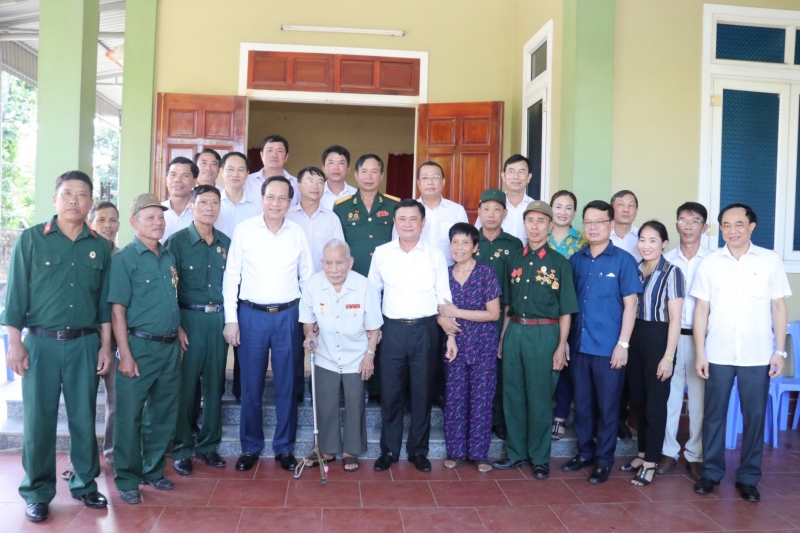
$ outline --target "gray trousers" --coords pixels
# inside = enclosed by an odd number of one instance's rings
[[[315,365],[314,368],[315,376],[317,421],[319,433],[319,451],[324,454],[340,454],[344,452],[354,456],[365,453],[367,449],[365,407],[365,383],[358,373],[341,374],[337,372],[330,371]],[[343,386],[344,391],[345,415],[343,437],[340,422],[340,390]]]
[[[113,369],[101,377],[103,381],[106,395],[105,412],[105,419],[103,449],[102,450],[104,457],[108,458],[113,455],[113,449],[114,441],[113,437],[116,406],[114,380],[116,372]]]
[[[769,390],[769,365],[748,367],[725,365],[709,364],[709,377],[705,383],[704,414],[702,429],[703,459],[702,476],[717,481],[722,479],[726,471],[725,458],[725,435],[728,406],[734,378],[738,378],[738,391],[740,396],[743,419],[743,437],[740,464],[736,471],[736,482],[757,486],[761,476],[761,463],[764,440],[765,416]]]

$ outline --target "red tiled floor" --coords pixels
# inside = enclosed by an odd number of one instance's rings
[[[249,475],[254,473],[254,478],[252,475],[249,479],[264,479],[288,481],[293,479],[293,472],[286,471],[281,468],[279,463],[272,458],[261,458],[258,464],[253,470],[243,473]],[[236,459],[233,459],[234,465]],[[308,475],[304,472],[304,476]]]
[[[600,485],[595,485],[590,483],[586,480],[565,480],[563,481],[575,494],[584,503],[617,503],[628,502],[651,501],[639,489],[631,484],[629,479],[625,478],[614,477]]]
[[[361,507],[361,496],[358,482],[331,481],[322,486],[318,480],[290,481],[286,503],[286,507],[311,507],[316,508]]]
[[[652,483],[645,487],[640,487],[636,489],[652,501],[674,501],[698,499],[699,501],[707,497],[694,492],[694,486],[695,482],[686,476],[670,475],[657,475]]]
[[[502,470],[494,468],[489,473],[482,473],[478,471],[476,465],[470,462],[467,462],[456,470],[459,478],[464,481],[508,480],[518,480],[526,478],[526,474],[519,468],[508,470]],[[530,469],[527,469],[527,473],[530,474]]]
[[[784,498],[800,498],[800,475],[793,473],[772,473],[770,474],[763,474],[762,479],[759,485],[759,490],[766,488],[778,494]]]
[[[540,480],[527,480],[517,481],[502,480],[497,483],[513,506],[525,505],[577,504],[582,502],[567,486],[561,479],[549,479],[544,481]]]
[[[745,529],[770,530],[795,529],[791,523],[783,519],[763,505],[747,502],[738,498],[738,500],[694,501],[689,503],[726,530]]]
[[[474,508],[432,509],[400,509],[405,533],[486,533],[487,530],[477,512]]]
[[[191,506],[195,507],[208,505],[215,488],[218,483],[218,479],[207,479],[176,476],[169,476],[176,487],[172,490],[165,491],[156,489],[148,485],[140,486],[143,502],[149,505],[178,506]]]
[[[112,532],[128,533],[147,533],[151,531],[153,526],[162,514],[164,507],[158,506],[138,506],[110,506],[104,510],[83,509],[64,531],[68,533]]]
[[[400,481],[422,481],[445,480],[458,480],[459,476],[456,470],[446,469],[443,465],[443,460],[439,459],[435,459],[431,461],[431,472],[419,472],[416,467],[404,458],[395,463],[391,465],[391,471],[392,479]]]
[[[46,521],[38,523],[29,522],[25,517],[25,512],[26,506],[24,502],[17,503],[0,503],[0,516],[2,516],[2,530],[17,533],[26,533],[30,532],[43,533],[61,533],[68,526],[83,509],[83,507],[62,504],[53,502],[50,506],[50,516]]]
[[[214,468],[210,467],[200,460],[194,460],[193,465],[193,473],[187,477],[195,478],[231,479],[242,480],[254,479],[256,473],[256,469],[245,472],[240,472],[235,469],[236,458],[226,458],[227,465],[222,468]],[[167,472],[172,476],[178,476],[172,468],[171,460]],[[287,480],[292,476],[286,471],[286,476]]]
[[[329,465],[329,469],[327,475],[327,479],[331,481],[392,481],[392,475],[390,471],[375,472],[374,465],[375,460],[367,459],[358,460],[360,464],[358,472],[344,472],[341,457],[337,461]],[[319,466],[314,468],[306,468],[301,477],[302,480],[320,480]]]
[[[404,529],[399,509],[323,509],[322,526],[323,533],[403,533]]]
[[[321,525],[322,509],[278,509],[256,508],[245,508],[242,513],[237,533],[320,533]]]
[[[210,501],[209,505],[219,507],[284,507],[286,500],[288,481],[254,480],[244,481],[226,480],[219,480]]]
[[[170,533],[188,531],[195,533],[236,533],[242,513],[242,508],[231,507],[217,508],[166,507],[153,528],[151,533]]]
[[[635,519],[651,533],[661,533],[695,531],[722,531],[721,527],[694,507],[688,502],[647,502],[645,503],[629,503],[621,504]]]
[[[535,532],[540,533],[547,533],[566,532],[567,530],[560,520],[550,508],[544,505],[538,506],[523,506],[511,508],[502,508],[496,507],[476,509],[489,533],[518,533],[531,530],[532,524],[535,524]]]
[[[472,507],[507,506],[511,504],[496,482],[450,481],[431,481],[430,485],[437,503],[438,507]]]
[[[638,521],[619,504],[583,504],[585,505],[550,506],[554,512],[571,533],[603,531],[626,532],[643,532],[647,531]]]
[[[420,481],[368,482],[360,482],[362,505],[367,508],[437,507],[428,482]]]

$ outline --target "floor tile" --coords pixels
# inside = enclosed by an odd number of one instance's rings
[[[673,501],[661,502],[629,503],[621,504],[633,517],[651,533],[689,532],[700,531],[722,531],[721,527],[694,507],[688,502]]]
[[[399,509],[323,509],[322,528],[323,533],[403,533],[404,529]]]
[[[431,472],[421,472],[417,470],[415,466],[404,458],[391,465],[391,472],[393,480],[404,481],[421,481],[444,480],[458,480],[460,475],[454,470],[443,468],[443,460],[431,460],[432,467]]]
[[[247,472],[246,474],[254,473],[254,479],[260,479],[281,480],[288,481],[293,479],[293,473],[282,469],[279,462],[275,461],[274,458],[261,458],[256,466],[253,470]]]
[[[361,496],[358,482],[350,482],[332,481],[322,486],[319,481],[302,480],[298,481],[290,481],[286,503],[286,507],[311,507],[315,508],[356,507],[361,508]]]
[[[337,461],[329,465],[327,476],[328,481],[391,481],[392,477],[391,470],[387,471],[378,472],[374,470],[375,459],[359,459],[359,470],[355,472],[344,472],[342,459],[338,457]],[[301,479],[306,480],[320,479],[319,467],[309,468],[307,467],[303,473]]]
[[[597,485],[589,483],[587,480],[562,480],[578,497],[583,503],[617,503],[628,502],[651,501],[644,494],[631,484],[629,479],[616,477],[618,478],[611,478],[603,484]]]
[[[219,480],[210,501],[209,506],[226,507],[285,507],[288,482],[273,480],[250,480],[246,481],[226,480]]]
[[[195,533],[236,533],[243,508],[233,507],[193,508],[183,507],[166,507],[152,530],[152,533],[170,533],[188,531]]]
[[[794,529],[794,525],[783,519],[764,506],[740,500],[694,501],[689,503],[726,530],[735,530],[756,529],[765,530]]]
[[[0,476],[0,503],[17,503],[23,501],[18,491],[19,485],[24,475],[17,475],[16,473],[12,475],[4,475]],[[5,465],[0,465],[0,471],[5,472]]]
[[[668,475],[664,476],[658,475],[650,485],[643,487],[637,487],[639,491],[651,500],[656,501],[702,500],[706,496],[694,493],[694,486],[695,482],[686,476]]]
[[[768,508],[779,516],[787,520],[796,526],[800,528],[800,499],[796,498],[790,499],[772,499],[762,500],[761,505]]]
[[[792,473],[771,473],[769,474],[763,474],[761,482],[759,484],[759,490],[764,487],[776,493],[785,498],[800,498],[800,475]]]
[[[84,508],[79,506],[66,505],[56,502],[51,503],[49,507],[50,516],[46,521],[38,523],[29,522],[25,516],[26,505],[23,501],[19,503],[0,503],[0,516],[2,516],[2,530],[17,533],[26,533],[30,532],[43,533],[60,533],[73,521]]]
[[[176,487],[172,490],[166,491],[162,490],[158,490],[148,485],[144,485],[140,486],[143,502],[149,505],[178,506],[190,506],[194,507],[203,506],[207,506],[218,482],[216,479],[209,479],[193,478],[177,476],[169,476]]]
[[[431,481],[430,485],[438,507],[470,507],[507,506],[511,504],[495,481]]]
[[[629,513],[619,504],[584,504],[567,506],[555,505],[550,507],[571,533],[584,532],[612,531],[617,532],[646,532],[647,530]]]
[[[256,508],[245,508],[240,519],[237,533],[321,533],[322,509],[278,509]]]
[[[147,506],[138,505],[134,506],[110,506],[103,510],[83,509],[67,528],[64,533],[88,533],[92,532],[103,533],[109,532],[122,533],[147,533],[151,531],[154,525],[162,514],[164,507],[160,506]]]
[[[777,473],[800,472],[800,458],[788,453],[782,452],[774,452],[772,453],[764,453],[762,456],[762,462],[761,467],[763,473]]]
[[[418,509],[400,509],[405,533],[486,533],[487,530],[476,510],[468,508],[438,509],[422,508]]]
[[[195,459],[193,462],[193,471],[190,477],[197,478],[228,479],[246,480],[250,479],[254,479],[256,472],[255,468],[246,472],[240,472],[235,469],[236,457],[225,457],[226,462],[226,466],[222,468],[211,468],[202,461]],[[173,473],[171,463],[169,468]],[[178,475],[176,472],[172,475]]]
[[[428,507],[437,507],[428,482],[420,481],[397,481],[377,482],[365,481],[360,483],[362,504],[366,508]]]
[[[735,486],[735,479],[731,476],[723,479],[719,486],[715,487],[713,495],[716,499],[725,499],[742,500],[738,490]],[[781,495],[773,490],[763,483],[759,483],[758,487],[762,500],[781,498]]]
[[[477,470],[477,466],[471,462],[467,462],[456,470],[459,478],[464,481],[506,480],[520,480],[526,478],[526,474],[519,468],[508,470],[504,470],[493,468],[489,473],[482,473]],[[530,468],[525,466],[528,472],[530,475]]]
[[[523,506],[508,508],[491,507],[487,508],[478,508],[477,510],[483,522],[489,533],[518,533],[530,530],[533,523],[537,533],[554,533],[567,531],[561,521],[549,507],[542,505],[540,506]]]
[[[516,481],[502,480],[497,482],[500,487],[513,506],[527,506],[561,504],[578,504],[582,502],[567,486],[561,479],[549,479],[547,480],[528,480]]]

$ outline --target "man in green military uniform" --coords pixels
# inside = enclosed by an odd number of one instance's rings
[[[355,163],[355,177],[359,188],[354,195],[341,198],[335,203],[334,212],[340,219],[346,241],[350,248],[354,262],[352,270],[366,277],[369,272],[372,256],[376,247],[390,242],[392,238],[394,208],[401,201],[397,197],[381,194],[378,190],[384,174],[384,164],[380,157],[374,154],[364,154]],[[374,373],[367,383],[368,396],[371,401],[380,402],[380,346],[374,362]]]
[[[487,189],[481,194],[478,215],[481,225],[479,246],[474,258],[478,261],[493,267],[502,288],[505,272],[506,263],[511,253],[523,249],[523,244],[518,238],[504,231],[501,226],[508,212],[506,206],[506,194],[497,189]],[[503,410],[502,364],[497,364],[497,382],[492,409],[492,431],[499,439],[506,440],[507,432]],[[502,313],[498,321],[498,331],[502,331],[504,320]]]
[[[0,322],[8,328],[9,348],[7,355],[8,366],[22,378],[24,433],[22,462],[26,474],[18,491],[27,504],[26,517],[35,523],[49,518],[49,504],[56,495],[56,431],[59,403],[62,390],[69,420],[70,456],[75,472],[69,478],[69,488],[72,496],[91,508],[107,507],[107,499],[98,492],[95,480],[100,471],[95,429],[96,399],[99,377],[109,371],[111,338],[110,309],[107,302],[110,249],[106,240],[90,229],[84,221],[92,206],[92,181],[84,172],[70,171],[58,176],[53,200],[57,214],[51,220],[23,231],[14,244],[10,262],[5,307]],[[27,326],[28,332],[23,343],[20,331]]]
[[[227,464],[216,451],[222,435],[221,398],[223,393],[228,346],[223,337],[224,319],[223,312],[222,280],[231,239],[213,227],[220,213],[221,196],[219,190],[212,185],[199,185],[192,190],[189,205],[195,219],[190,226],[172,235],[165,243],[165,247],[174,257],[178,274],[178,298],[181,320],[179,335],[183,357],[181,368],[181,391],[172,453],[174,470],[181,475],[190,475],[193,469],[191,458],[193,450],[198,459],[215,468],[222,468]],[[196,445],[192,434],[193,408],[197,384],[202,379],[203,395],[203,422]]]
[[[180,319],[177,296],[178,273],[173,256],[159,243],[165,230],[164,207],[154,195],[146,193],[136,197],[131,206],[130,223],[136,233],[133,241],[112,257],[108,300],[112,305],[112,325],[118,348],[117,372],[115,379],[117,406],[114,435],[115,449],[114,479],[122,501],[131,504],[141,503],[140,484],[149,484],[159,490],[171,490],[175,486],[162,475],[166,464],[165,453],[176,424],[180,379],[180,345],[176,342]]]
[[[544,201],[533,201],[527,207],[523,215],[527,238],[527,247],[510,253],[503,282],[502,302],[506,308],[503,332],[501,336],[504,391],[504,410],[507,426],[506,459],[494,463],[495,468],[508,469],[533,463],[533,476],[539,480],[548,478],[551,447],[551,422],[553,414],[552,399],[559,376],[566,363],[567,340],[571,321],[571,314],[578,311],[578,307],[571,266],[563,256],[547,245],[547,235],[552,226],[552,208]]]

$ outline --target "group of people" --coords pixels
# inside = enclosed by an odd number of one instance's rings
[[[245,154],[204,149],[192,160],[178,156],[167,165],[167,201],[148,193],[137,196],[129,209],[134,241],[119,250],[114,243],[120,222],[114,203],[92,203],[92,180],[80,171],[69,171],[56,179],[53,219],[24,231],[13,246],[3,323],[9,330],[8,364],[22,379],[25,427],[21,492],[30,521],[46,520],[55,491],[55,440],[59,396],[62,390],[69,419],[72,466],[67,472],[71,494],[92,509],[108,505],[94,481],[100,470],[94,427],[98,380],[104,379],[106,396],[105,458],[124,503],[140,503],[142,484],[161,491],[175,488],[164,474],[170,440],[174,472],[190,476],[194,459],[221,469],[222,400],[229,345],[234,348],[234,395],[241,404],[239,471],[253,469],[264,447],[262,400],[268,366],[272,369],[277,416],[271,450],[282,469],[293,471],[298,401],[303,401],[305,351],[312,352],[320,457],[309,457],[309,464],[341,458],[345,472],[356,472],[367,449],[365,399],[380,403],[382,419],[378,472],[401,459],[405,410],[411,413],[404,454],[417,469],[427,473],[432,404],[443,406],[448,470],[473,462],[480,473],[530,466],[535,479],[549,478],[552,441],[563,438],[570,406],[574,403],[578,454],[561,467],[567,472],[591,467],[590,483],[605,483],[614,464],[616,441],[629,435],[627,408],[635,415],[639,455],[621,469],[635,474],[631,482],[643,487],[674,466],[680,450],[676,436],[685,387],[689,388],[690,437],[684,452],[697,493],[710,494],[724,475],[724,413],[735,377],[743,400],[744,438],[737,483],[743,499],[757,501],[768,380],[782,372],[787,322],[785,299],[791,292],[779,256],[750,242],[757,216],[746,204],[727,205],[718,215],[725,246],[712,253],[700,241],[708,226],[706,208],[690,201],[676,209],[679,246],[665,255],[669,230],[655,219],[634,227],[639,199],[627,189],[582,207],[583,233],[572,227],[579,205],[572,191],[556,191],[549,203],[526,196],[531,164],[518,154],[505,161],[501,177],[506,188],[483,191],[476,223],[470,225],[464,207],[442,196],[447,177],[441,165],[428,160],[416,170],[417,199],[401,199],[379,192],[385,165],[377,154],[364,154],[354,163],[356,189],[345,182],[351,163],[349,150],[335,144],[322,152],[322,167],[304,167],[295,178],[286,171],[290,143],[274,134],[261,143],[262,170],[251,174]],[[492,432],[505,441],[505,458],[489,462]],[[340,394],[344,397],[345,423],[340,425]]]

